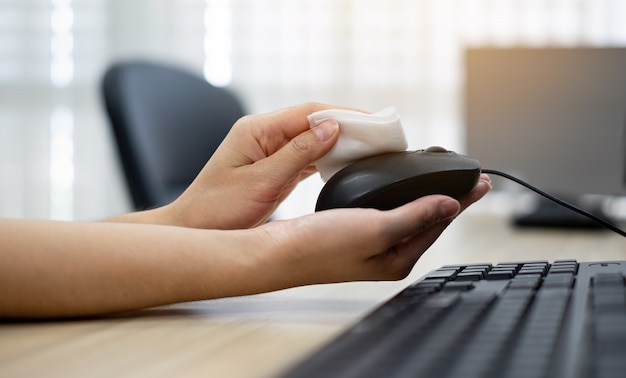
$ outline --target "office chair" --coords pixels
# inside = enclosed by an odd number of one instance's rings
[[[118,148],[121,163],[135,208],[140,209],[154,208],[171,202],[190,184],[219,145],[235,122],[245,114],[239,100],[229,90],[212,86],[204,78],[179,68],[154,62],[125,62],[116,64],[107,69],[101,83],[102,94]]]

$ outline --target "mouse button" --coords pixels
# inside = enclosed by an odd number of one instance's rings
[[[463,170],[472,169],[480,169],[480,163],[475,159],[463,155],[459,155],[453,152],[448,152],[447,154],[441,153],[434,153],[422,156],[420,160],[426,170],[435,171]]]
[[[428,152],[439,153],[443,153],[452,152],[440,146],[430,146],[423,151]]]
[[[474,165],[468,163],[452,152],[444,153],[439,152],[429,153],[421,150],[383,155],[373,158],[364,160],[355,164],[354,168],[374,174],[378,182],[384,182],[388,184],[409,179],[416,176],[461,168],[469,168]]]
[[[433,173],[441,171],[446,171],[458,168],[466,167],[466,163],[455,154],[438,152],[434,153],[423,152],[415,155],[413,159],[404,159],[401,165],[404,170],[412,170],[414,174],[412,175]]]
[[[407,158],[407,153],[394,153],[377,156],[360,161],[346,168],[344,173],[348,176],[357,177],[361,185],[366,183],[370,186],[377,186],[383,183],[396,182],[414,174],[416,168],[411,160]]]

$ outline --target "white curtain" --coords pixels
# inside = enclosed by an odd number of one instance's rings
[[[464,149],[460,91],[463,84],[463,49],[467,46],[533,46],[626,45],[626,2],[617,0],[168,0],[0,0],[0,216],[93,219],[128,210],[128,199],[98,94],[98,82],[105,67],[116,60],[140,57],[168,61],[188,67],[218,85],[228,85],[241,96],[250,113],[263,112],[306,101],[317,101],[354,106],[373,111],[394,104],[402,118],[411,149],[437,144],[460,151]],[[321,182],[313,177],[282,206],[280,216],[292,216],[312,211]]]

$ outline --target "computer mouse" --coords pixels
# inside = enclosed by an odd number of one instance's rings
[[[424,149],[383,154],[360,160],[344,168],[331,177],[323,187],[317,199],[316,212],[334,208],[346,208],[359,207],[386,210],[394,208],[426,195],[435,194],[444,194],[458,199],[472,190],[477,183],[481,172],[481,165],[476,159],[453,152],[438,146]]]

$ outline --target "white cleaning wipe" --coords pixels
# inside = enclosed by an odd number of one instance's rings
[[[323,181],[327,181],[338,171],[352,163],[370,156],[386,153],[406,150],[407,143],[400,119],[394,107],[388,107],[379,112],[371,114],[348,110],[336,109],[325,110],[313,113],[308,116],[310,127],[315,127],[328,118],[338,121],[340,134],[336,143],[326,155],[316,162],[317,167]]]

